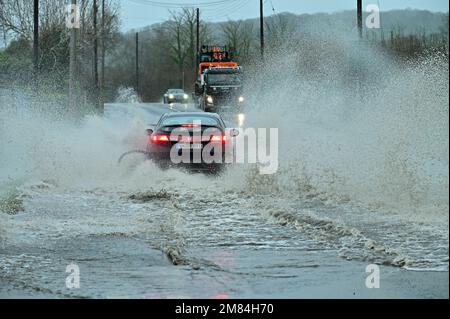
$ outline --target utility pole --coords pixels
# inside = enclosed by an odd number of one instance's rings
[[[260,41],[261,57],[264,58],[264,49],[265,45],[264,38],[264,5],[263,0],[260,0]]]
[[[37,78],[38,74],[39,62],[39,0],[34,0],[34,22],[33,53],[33,60],[34,72],[35,84],[37,85],[38,81]]]
[[[2,26],[3,40],[4,48],[8,47],[7,46],[7,34],[6,30],[4,26]]]
[[[363,87],[364,83],[364,74],[361,63],[359,60],[355,60],[356,76],[355,78],[356,82],[356,89],[358,93],[361,100],[363,99],[363,95],[364,89]],[[360,42],[361,43],[362,43],[363,37],[363,5],[362,0],[357,0],[357,25]],[[356,52],[360,53],[359,50]]]
[[[93,0],[93,22],[94,50],[94,96],[96,107],[97,109],[99,106],[99,83],[98,62],[98,42],[97,21],[98,11],[97,0]]]
[[[198,65],[199,63],[198,58],[200,50],[200,10],[198,7],[196,10],[196,55],[195,60],[196,70],[196,74],[198,74]]]
[[[386,47],[386,42],[384,30],[383,25],[381,9],[380,5],[380,1],[378,0],[377,0],[377,4],[380,11],[380,25],[381,39],[382,47]]]
[[[363,34],[363,24],[362,7],[362,0],[357,0],[357,24],[359,36],[362,40]]]
[[[77,21],[73,21],[70,31],[70,53],[69,76],[69,103],[70,111],[74,111],[76,102],[74,93],[75,89],[76,73],[77,68],[76,67],[76,48],[77,38],[76,40],[77,32],[76,25]],[[71,10],[76,10],[77,0],[71,0],[72,7]],[[77,20],[77,12],[71,12],[75,17]]]
[[[105,37],[106,39],[105,20],[105,11],[106,13],[105,4],[105,0],[102,0],[102,22],[101,26],[102,32],[102,43],[101,47],[102,49],[101,56],[102,54],[101,61],[101,75],[100,96],[100,106],[102,113],[104,109],[105,97],[105,64],[106,48],[105,46],[106,42]]]
[[[136,75],[136,80],[135,89],[138,96],[139,96],[139,84],[140,86],[139,79],[139,34],[140,33],[136,32],[136,56],[135,60],[136,66],[135,64],[136,70],[135,69]]]
[[[184,91],[185,89],[185,72],[183,68],[182,75],[182,79],[181,83],[182,81],[181,87]]]

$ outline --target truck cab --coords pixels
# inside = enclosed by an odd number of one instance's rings
[[[240,67],[235,68],[219,67],[210,68],[205,71],[202,78],[202,87],[203,89],[200,106],[205,111],[219,111],[220,109],[229,108],[236,111],[240,111],[243,105],[244,100],[243,93],[243,86],[242,71]]]
[[[195,87],[195,94],[197,102],[200,108],[206,112],[218,112],[226,109],[235,112],[240,112],[243,106],[244,101],[243,92],[243,74],[242,69],[236,62],[232,61],[232,56],[226,47],[214,47],[202,46],[202,50],[199,55],[199,69],[198,78]]]

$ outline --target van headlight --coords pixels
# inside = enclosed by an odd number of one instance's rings
[[[238,99],[239,102],[241,103],[245,101],[245,98],[242,96],[241,95]]]

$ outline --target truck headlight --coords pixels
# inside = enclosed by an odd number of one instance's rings
[[[206,100],[207,100],[208,103],[212,104],[214,101],[212,96],[208,96]]]
[[[241,103],[245,101],[245,98],[242,96],[241,95],[238,99],[239,102]]]

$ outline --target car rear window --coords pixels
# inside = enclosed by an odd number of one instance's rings
[[[197,116],[177,116],[175,117],[169,117],[162,120],[161,125],[162,126],[184,125],[187,124],[194,124],[194,121],[200,121],[200,124],[206,126],[219,126],[219,121],[216,119],[211,117]]]

